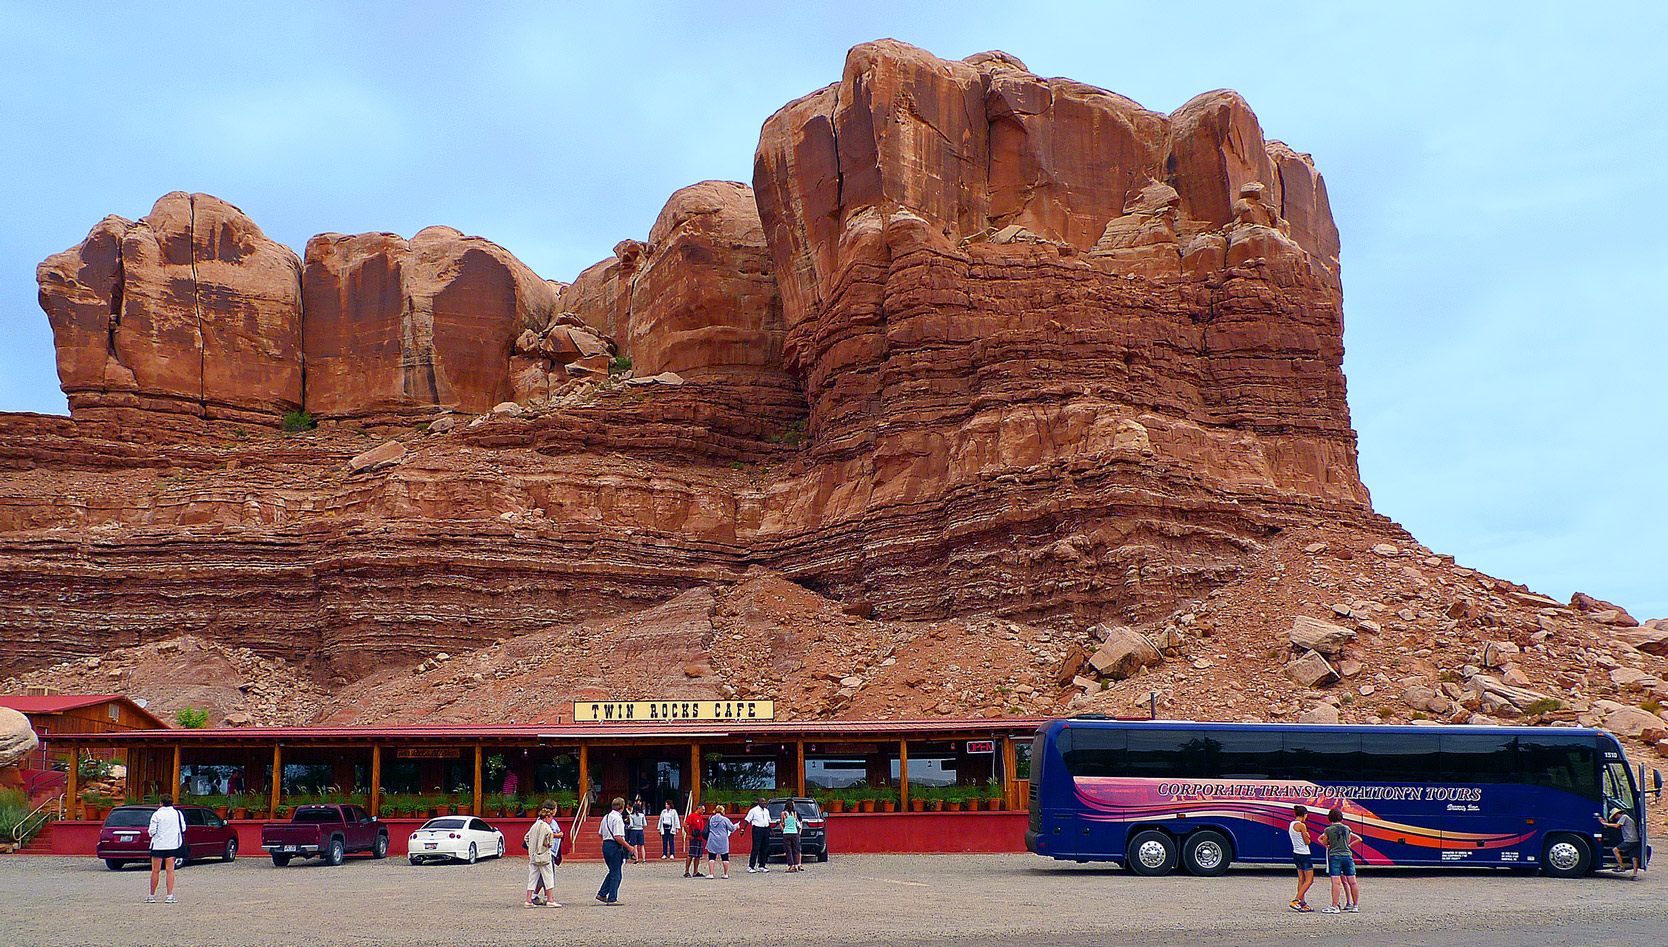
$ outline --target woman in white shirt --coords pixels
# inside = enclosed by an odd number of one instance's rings
[[[160,799],[160,806],[152,815],[148,827],[151,861],[150,894],[145,898],[146,903],[155,903],[160,871],[166,866],[166,892],[165,903],[178,903],[174,893],[176,865],[185,843],[185,820],[183,814],[173,807],[172,796],[164,794]]]
[[[676,837],[681,827],[681,821],[678,813],[671,799],[667,799],[658,820],[658,827],[663,843],[663,860],[676,858]]]

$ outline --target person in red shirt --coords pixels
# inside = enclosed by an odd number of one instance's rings
[[[699,870],[701,857],[704,849],[707,824],[707,805],[698,806],[685,820],[683,827],[686,840],[686,852],[687,856],[684,877],[703,877]]]

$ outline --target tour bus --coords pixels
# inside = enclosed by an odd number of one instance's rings
[[[1661,792],[1662,775],[1654,773],[1655,789],[1640,792],[1621,747],[1608,733],[1591,729],[1457,726],[1329,726],[1116,720],[1102,717],[1056,720],[1039,729],[1031,746],[1030,821],[1025,837],[1029,851],[1062,860],[1118,862],[1143,875],[1165,875],[1180,865],[1195,875],[1218,876],[1233,862],[1289,863],[1292,853],[1287,830],[1296,804],[1307,806],[1310,834],[1318,840],[1330,808],[1339,807],[1359,840],[1354,849],[1357,862],[1369,865],[1445,865],[1538,868],[1554,876],[1578,876],[1611,859],[1610,845],[1617,836],[1599,823],[1615,807],[1633,815],[1646,858],[1644,794]]]

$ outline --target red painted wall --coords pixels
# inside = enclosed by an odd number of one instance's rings
[[[945,813],[845,813],[828,815],[829,846],[834,855],[856,853],[1003,853],[1024,851],[1024,833],[1029,814],[1021,811]],[[93,857],[101,826],[98,822],[52,822],[25,853]],[[600,859],[601,840],[597,833],[598,822],[595,816],[579,828],[579,838],[566,840],[564,858]],[[488,818],[488,822],[505,833],[507,858],[525,858],[520,842],[532,820],[525,818]],[[410,834],[427,819],[382,819],[389,831],[389,857],[405,857]],[[240,857],[266,857],[260,846],[261,820],[234,820],[230,823],[238,832]],[[732,857],[746,858],[751,846],[751,833],[744,827],[732,837]],[[660,838],[651,832],[645,842],[651,859],[660,856]],[[571,817],[560,820],[564,833],[570,830]],[[679,854],[684,854],[680,837]]]

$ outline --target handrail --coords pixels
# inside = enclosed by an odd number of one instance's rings
[[[61,793],[59,796],[48,799],[39,804],[22,818],[11,828],[10,836],[20,846],[33,837],[50,819],[47,810],[51,807],[56,807],[60,818],[62,817],[65,798]],[[25,827],[38,816],[41,822],[34,830],[26,832]]]
[[[694,803],[694,790],[692,789],[686,793],[686,805],[683,817],[687,820],[688,816],[693,813]]]
[[[580,799],[568,834],[570,849],[577,844],[577,833],[588,817],[590,806],[595,797],[594,790],[587,789]]]

